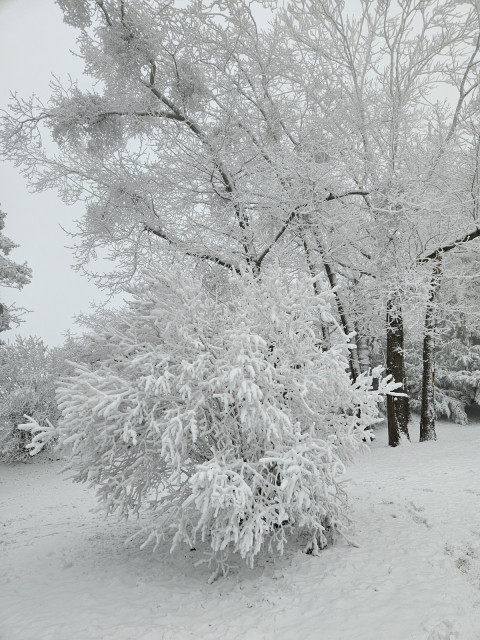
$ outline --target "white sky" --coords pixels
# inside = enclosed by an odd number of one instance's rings
[[[0,287],[0,301],[13,302],[32,311],[26,317],[19,329],[3,333],[1,339],[11,340],[16,333],[41,336],[50,345],[62,343],[63,333],[73,325],[73,316],[81,311],[88,311],[90,300],[103,300],[103,295],[87,279],[71,269],[73,259],[71,251],[67,247],[71,242],[59,225],[72,229],[72,220],[81,216],[81,207],[67,207],[54,192],[30,194],[20,171],[7,162],[0,160],[0,206],[7,215],[4,233],[21,246],[10,255],[17,262],[27,261],[33,272],[32,282],[21,291]],[[53,0],[0,0],[0,109],[6,108],[11,90],[26,98],[33,93],[45,98],[49,96],[49,84],[52,73],[64,78],[69,75],[77,78],[82,72],[81,62],[68,52],[75,47],[75,30],[63,24],[61,11]]]

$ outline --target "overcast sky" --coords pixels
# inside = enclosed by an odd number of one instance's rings
[[[0,160],[0,206],[7,213],[5,234],[21,246],[10,255],[17,262],[27,261],[33,272],[33,281],[21,291],[0,287],[0,301],[13,302],[32,311],[19,329],[2,334],[1,339],[13,340],[15,333],[40,336],[50,345],[62,343],[64,331],[73,327],[73,315],[81,311],[88,311],[90,301],[103,299],[102,295],[87,279],[70,269],[74,258],[67,247],[71,242],[59,225],[72,228],[72,220],[81,216],[81,208],[65,206],[55,192],[29,193],[26,183],[18,170],[8,163]],[[69,74],[77,78],[82,72],[81,62],[68,52],[75,47],[75,30],[63,24],[61,11],[53,0],[0,0],[0,108],[5,109],[11,91],[17,91],[23,98],[35,93],[44,98],[49,97],[49,84],[52,73],[64,78]]]

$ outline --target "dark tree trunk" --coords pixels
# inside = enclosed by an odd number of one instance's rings
[[[387,414],[389,445],[394,447],[400,444],[402,433],[409,439],[408,426],[410,414],[408,393],[406,379],[404,357],[404,331],[401,304],[394,299],[390,299],[387,303],[387,374],[392,375],[394,380],[402,385],[395,393],[406,393],[406,397],[400,397],[393,395],[387,395]]]
[[[420,429],[420,442],[428,441],[437,439],[435,428],[435,338],[434,332],[435,328],[435,313],[434,304],[436,295],[439,287],[441,274],[441,253],[435,259],[426,311],[423,347],[422,395]]]
[[[308,244],[306,239],[304,237],[303,244],[305,250],[306,258],[309,271],[312,278],[316,278],[318,274],[318,270],[311,254],[311,251]],[[331,346],[331,340],[328,328],[324,322],[320,321],[321,325],[322,339],[322,350],[328,350]],[[317,296],[321,293],[321,287],[320,283],[317,278],[314,283],[314,291]]]
[[[420,435],[420,442],[431,440],[436,440],[435,423],[435,389],[434,385],[435,365],[433,325],[434,325],[433,312],[431,305],[429,305],[426,310],[425,327],[426,332],[424,336],[423,347],[422,397],[421,406]]]
[[[340,296],[337,290],[337,274],[328,260],[322,245],[322,241],[312,225],[311,230],[312,234],[311,238],[315,248],[321,258],[322,262],[329,284],[333,291],[335,299],[338,314],[340,319],[340,323],[345,334],[348,335],[353,333],[353,328],[349,323],[345,309]],[[356,349],[349,350],[349,371],[354,383],[361,373],[356,350]],[[312,247],[304,234],[303,241],[306,254],[308,266],[311,274],[315,273],[315,265],[312,252]]]
[[[343,330],[346,335],[353,333],[353,329],[350,325],[341,299],[337,290],[336,291],[337,281],[336,274],[331,265],[326,259],[322,251],[320,251],[322,258],[326,275],[330,285],[333,290],[336,302],[337,309],[342,327]],[[354,382],[361,373],[357,357],[356,349],[351,349],[349,353],[349,364],[351,377]]]

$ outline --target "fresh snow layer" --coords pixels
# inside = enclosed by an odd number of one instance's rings
[[[386,430],[379,431],[372,452],[361,457],[348,471],[352,519],[356,522],[351,545],[341,542],[313,557],[292,549],[281,559],[261,560],[253,571],[241,567],[208,585],[210,571],[206,565],[195,566],[201,552],[187,549],[170,556],[167,545],[153,555],[133,542],[124,545],[124,539],[135,530],[136,524],[104,519],[100,512],[91,512],[96,503],[91,491],[60,476],[61,462],[0,466],[0,640],[185,640],[189,639],[248,640],[480,640],[480,425],[460,426],[439,422],[437,442],[407,444],[392,450],[386,446]]]

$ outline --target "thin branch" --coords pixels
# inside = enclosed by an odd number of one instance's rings
[[[454,249],[458,246],[475,239],[480,237],[480,228],[478,227],[472,232],[470,232],[458,239],[449,244],[439,247],[427,255],[421,258],[417,259],[417,264],[423,264],[429,262],[430,260],[437,259],[442,254],[450,251]]]
[[[242,272],[239,267],[217,256],[200,252],[199,253],[187,250],[182,248],[183,253],[188,256],[209,261],[226,268],[239,274]],[[152,227],[145,223],[143,228],[149,233],[151,233],[167,242],[174,247],[178,247],[180,243],[176,242],[160,229]]]
[[[450,129],[445,140],[445,146],[448,144],[454,133],[458,123],[461,108],[466,98],[472,90],[476,88],[479,83],[475,82],[467,91],[465,87],[469,73],[472,67],[475,66],[475,59],[480,49],[480,35],[477,38],[475,47],[468,64],[463,75],[459,89],[459,97]]]
[[[329,201],[341,199],[348,196],[355,195],[359,195],[364,197],[370,195],[370,192],[362,190],[354,190],[341,194],[335,194],[331,193],[326,197],[326,201]]]
[[[170,118],[184,123],[195,135],[209,149],[212,154],[214,163],[220,174],[226,190],[229,194],[233,194],[235,185],[230,177],[222,166],[215,153],[209,141],[198,125],[181,111],[170,99],[153,86],[149,84],[148,87],[153,94],[172,111]],[[157,112],[162,114],[165,112]]]
[[[96,3],[103,13],[106,21],[109,27],[112,27],[113,24],[111,19],[104,5],[104,4],[103,0],[95,0]]]
[[[467,96],[475,89],[479,86],[479,82],[474,82],[472,86],[468,89],[464,89],[471,69],[478,63],[475,59],[480,50],[480,35],[477,37],[475,46],[464,72],[459,88],[459,95],[450,127],[443,143],[439,149],[427,177],[428,181],[431,178],[457,128],[460,117],[461,110]]]
[[[268,255],[275,245],[281,238],[284,234],[289,226],[296,216],[300,208],[300,206],[294,209],[289,215],[283,224],[280,230],[278,231],[273,240],[262,252],[256,260],[255,263],[258,269],[261,265],[266,256]]]
[[[230,200],[234,208],[239,226],[244,235],[243,248],[249,262],[255,264],[252,253],[251,247],[248,242],[247,235],[247,231],[250,225],[248,218],[239,205],[233,198],[236,191],[236,186],[234,181],[231,177],[218,158],[214,148],[206,135],[196,123],[179,109],[170,99],[149,83],[145,84],[157,98],[170,109],[174,117],[170,118],[185,124],[192,132],[208,149],[212,157],[213,163],[219,174],[226,192],[230,196]]]
[[[114,116],[124,116],[143,117],[147,117],[149,116],[174,120],[183,122],[184,118],[174,113],[166,111],[146,110],[148,111],[129,111],[111,110],[109,111],[101,112],[97,114],[99,117]]]
[[[265,258],[285,233],[290,225],[297,215],[302,206],[299,205],[292,211],[284,222],[282,226],[275,236],[271,243],[266,247],[255,261],[255,265],[259,268]],[[370,193],[366,191],[355,190],[340,194],[336,194],[330,193],[325,199],[325,201],[331,201],[343,198],[352,195],[357,195],[366,196]]]

